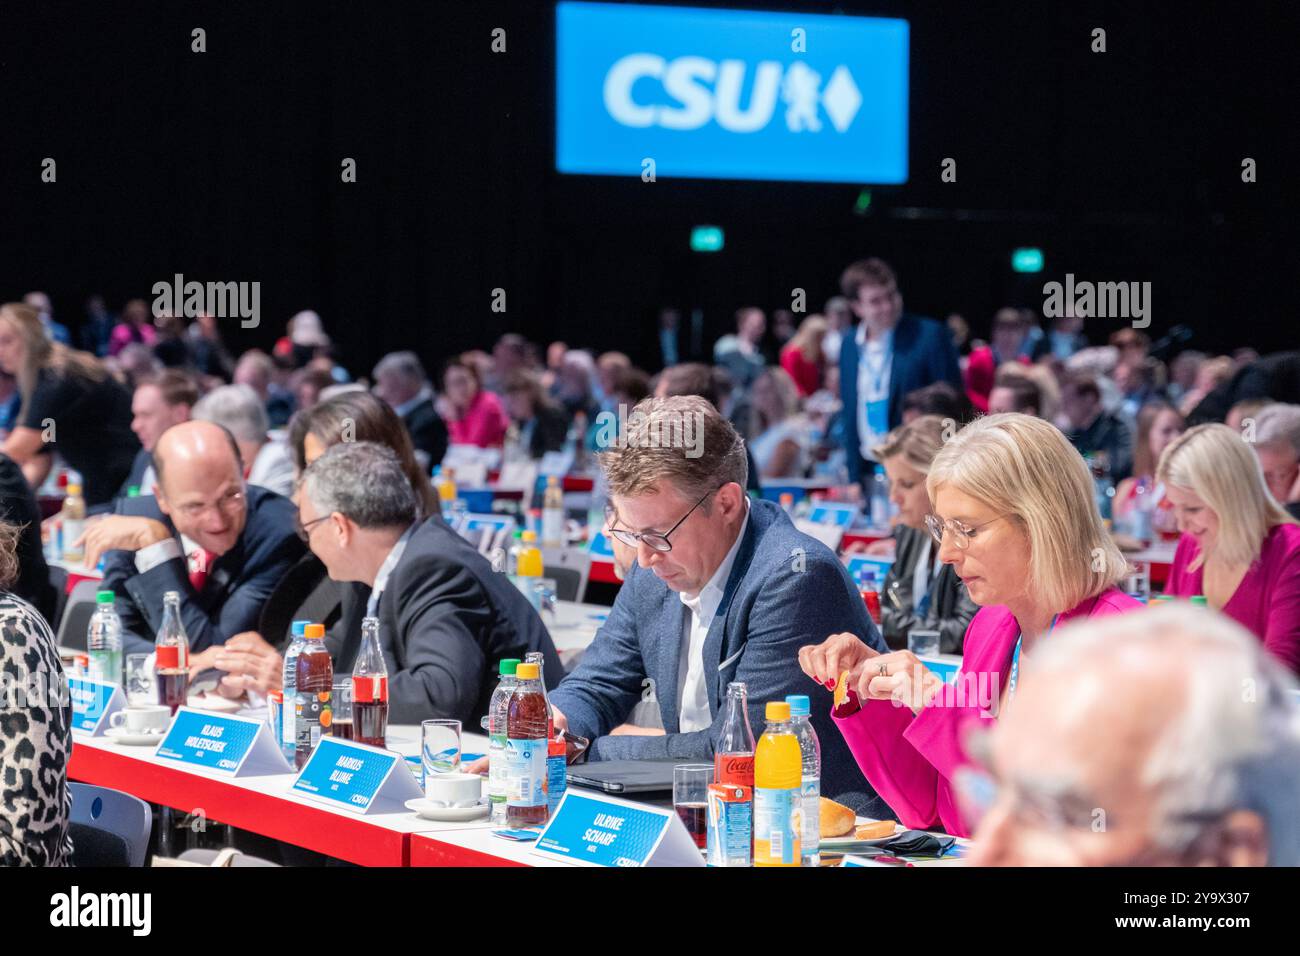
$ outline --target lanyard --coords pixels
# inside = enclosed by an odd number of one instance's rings
[[[890,369],[892,362],[892,333],[887,341],[878,363],[873,364],[869,359],[868,345],[864,342],[862,352],[862,365],[866,372],[871,389],[870,395],[878,395],[883,386],[883,381],[886,371]]]
[[[1018,634],[1014,651],[1008,689],[1008,706],[1014,697],[1016,691],[1018,680],[1018,671],[1022,645],[1023,633]],[[1058,614],[1054,616],[1048,631],[1048,635],[1053,630],[1060,615]]]

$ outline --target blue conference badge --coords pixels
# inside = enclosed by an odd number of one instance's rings
[[[610,867],[674,866],[704,866],[703,857],[674,812],[603,797],[583,795],[568,791],[537,842],[533,852],[583,865]]]
[[[421,789],[407,768],[403,757],[393,752],[330,737],[323,737],[293,784],[294,791],[357,813],[365,813],[382,805],[387,809],[400,810],[405,801],[422,796]]]
[[[557,5],[556,165],[559,172],[643,177],[652,159],[655,176],[898,184],[908,179],[909,24],[900,19],[625,4],[562,2]]]
[[[68,676],[68,687],[73,716],[72,730],[98,735],[107,729],[109,716],[126,704],[118,684],[86,677]]]
[[[155,751],[155,755],[187,766],[204,768],[231,775],[256,772],[286,772],[290,769],[272,740],[268,724],[262,720],[227,714],[219,714],[183,707],[178,710],[168,732]]]

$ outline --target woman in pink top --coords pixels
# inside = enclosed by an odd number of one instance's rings
[[[439,404],[439,410],[446,422],[451,443],[475,445],[481,447],[500,447],[511,423],[498,397],[482,388],[477,369],[457,358],[447,363],[444,373],[442,398]]]
[[[1269,494],[1257,457],[1234,429],[1222,424],[1205,424],[1189,430],[1164,451],[1157,470],[1182,532],[1164,593],[1177,596],[1204,595],[1207,603],[1253,632],[1288,669],[1300,674],[1300,526]]]
[[[853,634],[839,634],[799,652],[801,668],[829,689],[846,670],[850,698],[832,713],[865,777],[909,828],[941,827],[952,835],[968,836],[977,821],[963,818],[953,781],[968,760],[963,743],[967,732],[988,726],[1012,700],[1023,673],[1032,674],[1033,651],[1057,625],[1072,619],[1119,613],[1141,605],[1115,588],[1127,566],[1097,513],[1089,468],[1057,428],[1037,418],[1011,412],[977,419],[947,442],[932,463],[926,482],[933,510],[926,520],[940,547],[939,559],[953,566],[974,603],[981,606],[965,632],[963,664],[954,684],[945,685],[908,650],[879,655]]]

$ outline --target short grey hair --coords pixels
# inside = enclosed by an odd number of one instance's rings
[[[251,386],[244,384],[233,384],[219,387],[201,398],[192,408],[192,419],[214,422],[226,428],[239,441],[260,443],[266,441],[269,428],[269,420],[265,407],[257,393]]]
[[[1255,415],[1255,428],[1254,443],[1258,446],[1278,444],[1286,444],[1295,452],[1300,454],[1300,405],[1281,403],[1272,403],[1259,410]]]
[[[1108,681],[1091,679],[1100,666],[1111,681],[1116,674],[1135,679],[1176,669],[1184,690],[1181,710],[1161,728],[1146,761],[1142,782],[1156,791],[1159,809],[1157,844],[1179,855],[1189,851],[1211,821],[1238,809],[1258,812],[1268,827],[1270,866],[1300,866],[1300,820],[1295,811],[1296,794],[1300,792],[1300,712],[1295,679],[1271,656],[1259,639],[1220,613],[1176,604],[1068,625],[1036,651],[1035,678],[1054,672],[1071,687],[1101,689]],[[1059,707],[1079,706],[1079,701],[1061,700]],[[1147,715],[1133,714],[1134,720],[1150,720]]]
[[[409,381],[422,385],[428,382],[427,375],[423,366],[415,352],[407,350],[390,353],[382,357],[373,369],[373,376],[377,380],[382,376],[389,373],[395,373]]]
[[[303,472],[301,487],[321,517],[338,512],[363,529],[374,529],[409,526],[418,519],[419,503],[397,456],[389,447],[372,442],[341,442],[330,447]]]

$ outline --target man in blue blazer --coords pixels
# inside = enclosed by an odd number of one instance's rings
[[[557,724],[593,741],[589,756],[594,760],[674,758],[686,761],[712,760],[722,727],[727,684],[736,680],[747,685],[749,720],[756,737],[763,733],[765,703],[804,693],[813,701],[812,719],[822,745],[822,792],[867,814],[892,815],[862,776],[830,716],[830,692],[801,674],[797,649],[813,637],[848,629],[881,650],[885,645],[842,565],[826,546],[797,530],[781,508],[768,501],[750,501],[744,491],[747,469],[745,445],[731,425],[704,398],[684,397],[646,399],[630,415],[627,431],[600,459],[610,487],[609,532],[635,548],[637,555],[608,618],[577,667],[551,694]],[[632,726],[628,720],[640,702],[656,701],[659,727]]]
[[[841,342],[840,377],[842,427],[850,479],[858,482],[869,478],[870,449],[879,443],[887,432],[901,424],[903,398],[910,392],[939,381],[948,381],[960,394],[964,388],[956,352],[947,329],[935,320],[902,313],[902,299],[893,270],[881,259],[871,258],[851,264],[841,276],[841,288],[860,324],[854,329],[846,330]]]
[[[203,666],[215,652],[203,653],[238,633],[255,629],[264,604],[279,580],[306,550],[295,530],[295,510],[290,500],[260,487],[245,484],[238,448],[229,432],[215,423],[194,421],[170,427],[154,446],[155,496],[119,500],[118,513],[93,524],[85,535],[86,563],[92,567],[106,554],[103,588],[115,591],[126,653],[150,652],[162,621],[164,592],[179,591],[182,619],[196,666]]]

